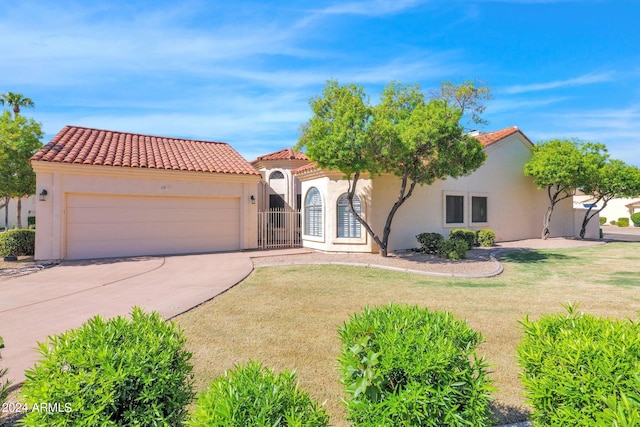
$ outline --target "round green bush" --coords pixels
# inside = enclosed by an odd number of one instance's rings
[[[607,220],[607,219],[608,218],[600,216],[602,217],[599,217],[599,221],[600,225],[602,225],[606,224]]]
[[[428,254],[437,254],[439,245],[445,238],[439,233],[432,232],[434,233],[422,233],[416,236],[416,240],[417,239],[421,246],[421,251]]]
[[[9,230],[0,234],[0,256],[30,256],[34,255],[35,245],[35,231],[27,229],[16,229],[14,230]]]
[[[482,229],[484,230],[479,230],[477,234],[477,240],[481,247],[491,247],[495,245],[495,232],[489,229]]]
[[[466,241],[469,249],[478,245],[477,237],[477,233],[474,231],[466,229],[452,229],[449,233],[449,239],[460,239]]]
[[[628,227],[629,225],[629,218],[623,217],[622,217],[618,219],[617,223],[618,227]]]
[[[448,312],[432,312],[425,308],[391,304],[387,306],[372,308],[366,307],[363,312],[352,315],[339,331],[342,347],[338,361],[340,366],[341,380],[345,387],[348,418],[356,426],[481,426],[490,425],[488,413],[492,387],[487,375],[487,365],[482,358],[477,357],[475,349],[483,340],[481,334]]]
[[[105,321],[98,315],[80,327],[49,338],[38,346],[42,358],[33,369],[27,371],[22,391],[22,399],[29,407],[44,402],[60,405],[56,411],[29,411],[22,421],[23,425],[36,427],[45,426],[176,426],[181,425],[187,416],[186,405],[193,400],[191,354],[184,349],[186,340],[182,332],[174,322],[167,322],[157,313],[146,314],[139,308],[134,308],[130,320],[120,316]]]
[[[518,361],[523,370],[521,379],[525,387],[525,393],[533,408],[533,420],[536,426],[589,426],[638,425],[606,423],[601,424],[597,422],[612,400],[619,401],[622,395],[638,394],[640,383],[637,377],[640,366],[640,323],[629,320],[608,319],[578,312],[575,306],[567,306],[567,314],[546,315],[536,321],[523,320],[524,336],[518,347]],[[621,405],[616,411],[625,409]]]
[[[457,238],[452,238],[450,239],[441,241],[438,247],[438,256],[442,258],[446,258],[454,260],[465,259],[466,257],[466,253],[469,248],[467,241]]]
[[[635,212],[637,213],[632,214],[630,219],[634,224],[636,226],[640,226],[640,212]]]
[[[8,389],[11,383],[8,381],[3,380],[3,378],[6,374],[8,370],[7,368],[0,368],[0,408],[5,401],[8,395],[9,391]],[[0,349],[4,347],[4,343],[2,337],[0,337]],[[0,355],[0,361],[2,358]]]
[[[294,371],[287,371],[277,374],[263,367],[261,363],[251,360],[246,366],[239,366],[214,380],[206,391],[199,394],[194,413],[187,425],[194,427],[231,427],[258,426],[262,427],[293,426],[318,427],[328,426],[329,416],[319,404],[312,400],[306,392],[299,389]]]

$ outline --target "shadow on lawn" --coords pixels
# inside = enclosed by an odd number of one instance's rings
[[[503,253],[498,256],[499,259],[504,261],[527,264],[528,263],[536,263],[550,261],[564,261],[576,258],[565,254],[543,252],[535,250],[516,250]]]

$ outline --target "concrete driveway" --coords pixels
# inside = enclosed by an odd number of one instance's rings
[[[24,371],[32,367],[39,356],[35,348],[50,335],[61,333],[68,329],[78,327],[88,319],[98,314],[106,318],[130,313],[132,306],[140,306],[146,311],[156,311],[166,318],[174,317],[220,294],[244,279],[254,268],[248,253],[218,253],[178,256],[126,258],[83,261],[66,261],[60,265],[37,273],[0,282],[0,335],[4,338],[5,348],[1,350],[0,368],[7,367],[9,371],[6,378],[16,383],[24,381]]]
[[[601,227],[603,231],[603,236],[605,240],[614,241],[640,242],[640,227],[635,227],[632,225],[629,227],[620,227],[607,225]]]

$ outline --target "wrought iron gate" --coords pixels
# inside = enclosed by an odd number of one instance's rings
[[[258,212],[258,245],[259,249],[285,248],[302,247],[301,232],[301,213],[298,211],[294,211],[283,209],[273,209],[265,212]]]

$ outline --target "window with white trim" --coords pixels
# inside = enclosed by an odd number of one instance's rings
[[[464,195],[445,195],[445,220],[446,224],[460,224],[464,223]]]
[[[479,196],[471,196],[471,223],[486,223],[488,219],[487,212],[487,197]]]
[[[323,226],[322,217],[322,198],[318,189],[312,186],[307,193],[305,200],[304,212],[305,220],[305,235],[311,236],[322,237],[322,230]]]
[[[342,238],[361,238],[361,224],[352,213],[350,209],[347,194],[345,193],[338,198],[337,205],[337,237]],[[353,207],[356,213],[359,215],[361,214],[361,204],[358,196],[354,194],[353,201]]]

